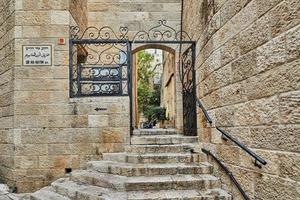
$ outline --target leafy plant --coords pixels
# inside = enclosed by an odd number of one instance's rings
[[[137,53],[138,78],[138,98],[139,110],[140,112],[144,112],[146,108],[146,106],[153,105],[159,106],[160,104],[160,88],[155,87],[154,88],[150,82],[156,74],[151,64],[154,60],[154,56],[149,53],[145,51],[141,51]]]
[[[156,106],[149,105],[151,106],[147,106],[144,113],[145,117],[149,120],[148,121],[152,122],[157,121],[166,120],[166,109],[162,107]]]

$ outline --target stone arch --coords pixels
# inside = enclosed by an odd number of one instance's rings
[[[166,51],[175,55],[176,51],[175,49],[169,46],[160,44],[147,44],[139,46],[132,50],[132,54],[134,54],[140,51],[147,49],[160,49],[164,51]]]

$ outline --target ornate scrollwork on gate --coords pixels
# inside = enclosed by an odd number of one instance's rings
[[[76,26],[72,26],[70,29],[70,47],[72,50],[70,53],[70,70],[71,78],[70,85],[71,91],[70,93],[72,97],[89,96],[116,95],[128,95],[129,87],[128,83],[130,79],[128,71],[130,71],[130,65],[128,45],[133,43],[159,41],[164,42],[166,41],[178,44],[183,41],[191,41],[191,39],[187,33],[182,31],[178,31],[167,24],[167,20],[159,20],[157,25],[149,29],[135,32],[124,26],[119,27],[117,31],[110,27],[106,26],[99,28],[93,26],[82,30]]]
[[[192,48],[188,48],[182,55],[182,70],[181,68],[183,90],[184,90],[187,92],[193,92],[194,86],[193,72],[194,68],[193,67],[193,63]]]
[[[128,85],[128,79],[127,75],[128,65],[127,47],[122,43],[111,43],[107,44],[99,43],[90,43],[81,42],[72,44],[72,63],[70,67],[70,72],[72,75],[72,80],[70,85],[72,90],[70,95],[74,97],[87,96],[113,96],[111,95],[119,96],[128,95],[128,89],[126,88]]]
[[[82,39],[101,40],[108,40],[112,39],[123,40],[128,39],[128,27],[120,27],[118,31],[113,30],[111,27],[107,26],[106,26],[99,28],[92,26],[87,28],[82,32],[79,26],[72,26],[70,29],[70,38],[73,39],[79,40]]]
[[[138,32],[133,36],[132,41],[136,41],[140,40],[145,41],[179,41],[186,40],[191,41],[191,39],[187,33],[183,31],[176,31],[175,29],[168,25],[166,20],[159,20],[158,25],[153,27],[146,31],[140,31]]]
[[[87,28],[82,32],[78,26],[72,26],[70,30],[70,38],[74,40],[88,39],[91,40],[103,40],[101,41],[110,40],[126,40],[134,42],[137,41],[191,41],[190,36],[184,31],[178,31],[172,27],[168,25],[166,20],[159,20],[157,25],[147,30],[138,31],[134,33],[134,30],[130,31],[128,27],[124,26],[120,26],[117,31],[110,27],[106,26],[99,28],[92,26]]]

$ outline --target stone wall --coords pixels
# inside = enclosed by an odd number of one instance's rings
[[[164,51],[166,52],[163,52],[164,61],[163,68],[162,85],[161,83],[162,91],[161,98],[162,106],[166,108],[166,115],[168,119],[169,126],[174,127],[175,127],[176,111],[176,99],[175,95],[176,93],[175,72],[175,66],[176,68],[175,61],[175,55],[171,53]]]
[[[13,125],[14,101],[13,84],[14,86],[13,77],[13,68],[15,52],[15,45],[14,40],[16,31],[14,26],[15,22],[15,4],[14,0],[1,0],[0,3],[0,153],[0,182],[12,182],[13,158],[13,138],[11,137],[13,133]]]
[[[190,33],[197,42],[197,84],[198,82],[197,94],[214,120],[214,124],[226,130],[267,160],[268,164],[260,169],[254,166],[248,155],[231,142],[222,141],[219,133],[214,128],[210,128],[205,121],[203,115],[199,109],[199,133],[201,146],[212,150],[231,170],[251,198],[256,200],[279,199],[299,199],[300,169],[300,123],[299,119],[300,87],[299,83],[300,71],[300,2],[295,0],[191,0],[184,2],[184,29]],[[217,167],[215,172],[221,176],[228,188],[238,197],[238,192],[222,172]]]
[[[79,99],[69,97],[69,49],[68,42],[70,25],[79,25],[83,30],[86,26],[89,18],[98,20],[111,15],[114,11],[94,13],[87,16],[87,6],[91,10],[92,6],[85,1],[72,1],[60,0],[52,1],[36,0],[0,0],[0,7],[0,63],[0,148],[1,152],[0,161],[0,178],[12,187],[16,187],[19,192],[30,192],[49,184],[53,180],[65,175],[65,168],[75,169],[85,166],[87,160],[102,159],[102,152],[116,152],[123,151],[124,147],[129,141],[129,104],[128,97],[83,98]],[[22,61],[22,45],[51,45],[53,57],[52,66],[23,66]],[[119,7],[110,1],[96,8],[105,8],[109,2],[117,9],[132,9],[128,7]],[[168,20],[169,14],[161,3],[157,8],[164,10],[163,18]],[[170,6],[181,5],[170,0],[165,2]],[[162,11],[151,15],[156,24],[157,13],[161,17]],[[61,38],[66,39],[66,44],[58,44]],[[141,1],[135,14],[139,12],[142,3]],[[109,19],[110,26],[116,26]]]
[[[118,29],[121,26],[127,26],[131,31],[147,30],[157,24],[158,20],[167,20],[172,27],[180,28],[181,10],[181,0],[149,0],[145,1],[141,0],[88,0],[88,16],[89,26],[101,27],[105,25]]]
[[[49,1],[41,1],[17,0],[16,11],[15,24],[18,31],[18,35],[15,40],[15,48],[16,52],[14,70],[14,78],[15,82],[14,89],[15,93],[14,106],[14,134],[13,132],[15,150],[14,153],[14,175],[13,179],[19,192],[28,192],[45,185],[57,177],[64,175],[64,167],[75,167],[76,160],[80,159],[80,157],[74,157],[70,152],[72,145],[70,141],[70,134],[74,132],[67,128],[71,128],[73,119],[82,120],[81,118],[73,115],[73,105],[69,104],[68,91],[68,45],[58,45],[58,38],[63,38],[68,39],[70,18],[69,9],[69,2],[62,0],[53,2]],[[22,45],[36,45],[42,45],[48,44],[52,46],[52,66],[23,66],[22,61]]]
[[[0,169],[1,179],[12,187],[16,187],[19,192],[29,192],[46,185],[65,174],[65,168],[75,169],[85,166],[86,161],[93,159],[101,159],[101,152],[121,151],[123,146],[118,144],[125,141],[123,132],[128,131],[121,128],[124,126],[117,113],[128,112],[127,108],[118,105],[117,100],[108,98],[100,103],[91,99],[69,99],[69,48],[68,44],[69,34],[69,25],[84,23],[77,18],[73,19],[71,14],[80,10],[82,5],[78,6],[78,10],[70,10],[70,2],[65,0],[53,1],[40,1],[18,0],[15,1],[1,1],[1,46],[1,86],[0,106],[1,110],[0,127],[1,165]],[[52,45],[52,66],[23,66],[22,61],[22,45]],[[100,113],[94,110],[98,107],[106,107],[107,111]],[[66,44],[59,44],[59,38],[66,39]],[[113,126],[108,131],[105,127]]]

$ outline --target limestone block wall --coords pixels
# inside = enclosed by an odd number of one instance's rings
[[[172,27],[180,28],[181,10],[181,0],[139,0],[88,0],[88,16],[89,26],[93,26],[100,27],[107,25],[117,29],[121,26],[127,26],[131,31],[147,30],[157,24],[158,20],[167,20]]]
[[[72,144],[72,137],[71,133],[75,132],[70,129],[74,123],[72,120],[83,121],[83,116],[73,116],[74,106],[69,103],[68,90],[68,45],[58,45],[58,38],[69,38],[69,26],[70,20],[69,5],[69,1],[41,1],[19,0],[16,9],[15,25],[18,30],[18,35],[15,40],[15,49],[16,53],[15,57],[14,74],[14,90],[15,94],[14,105],[14,144],[15,148],[14,155],[14,170],[13,179],[19,192],[25,192],[32,191],[45,185],[59,176],[64,175],[64,168],[69,167],[75,167],[82,157],[78,156],[72,156],[76,153],[71,153],[71,148],[74,152],[80,146]],[[52,45],[52,66],[22,66],[22,45]],[[77,127],[83,127],[80,123]]]
[[[13,160],[13,140],[12,136],[13,132],[13,126],[14,98],[13,87],[14,83],[13,78],[13,68],[15,52],[15,45],[14,40],[16,31],[14,26],[15,22],[15,2],[12,0],[1,0],[0,3],[0,153],[0,164],[1,162],[0,171],[0,182],[9,182],[12,180]]]
[[[225,142],[221,140],[219,132],[207,125],[200,110],[198,118],[200,122],[199,133],[201,146],[212,150],[231,170],[251,198],[264,200],[271,199],[278,200],[299,198],[300,174],[300,122],[299,118],[300,88],[300,24],[300,2],[295,0],[191,0],[184,2],[184,29],[190,33],[197,42],[197,94],[202,100],[215,122],[214,124],[226,130],[267,160],[268,165],[260,169],[254,166],[250,157],[235,145],[230,142]],[[221,176],[228,188],[238,197],[238,192],[222,172],[217,168],[216,173]]]
[[[175,71],[175,55],[172,54],[168,52],[163,52],[164,60],[163,70],[162,83],[162,91],[161,98],[162,106],[166,108],[166,114],[169,119],[169,122],[171,126],[175,127],[176,111],[176,96]]]
[[[105,98],[96,100],[91,98],[79,99],[69,99],[69,48],[68,44],[69,34],[69,26],[76,24],[84,27],[87,23],[87,18],[82,1],[70,1],[61,0],[55,1],[9,0],[0,2],[0,117],[0,174],[1,180],[18,189],[18,192],[30,192],[42,187],[65,174],[65,168],[77,169],[84,166],[89,159],[101,159],[102,152],[109,152],[122,151],[127,138],[129,122],[122,118],[128,119],[128,106],[120,105],[120,98]],[[52,66],[23,66],[22,61],[22,45],[52,45]],[[59,38],[66,38],[66,45],[58,45]],[[96,111],[95,108],[104,108],[104,111]],[[76,3],[80,2],[80,5],[73,7]]]

